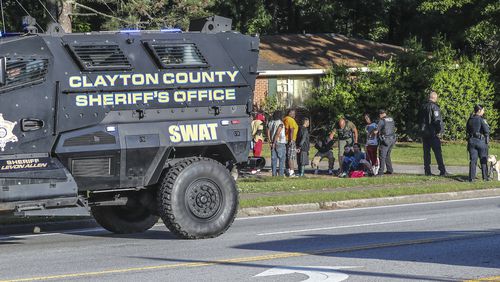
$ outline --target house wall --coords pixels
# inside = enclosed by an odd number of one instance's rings
[[[262,105],[267,96],[268,92],[268,79],[265,77],[257,77],[255,86],[254,97],[254,104],[258,105]]]

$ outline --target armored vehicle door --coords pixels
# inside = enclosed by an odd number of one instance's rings
[[[53,78],[53,72],[54,58],[49,50],[48,44],[39,35],[32,35],[0,39],[0,184],[3,188],[0,194],[0,202],[28,200],[61,196],[76,195],[74,186],[64,186],[71,180],[60,162],[51,156],[52,147],[56,138],[55,115],[57,104],[57,84]]]

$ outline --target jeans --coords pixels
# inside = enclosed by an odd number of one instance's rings
[[[284,176],[285,163],[286,157],[286,145],[281,143],[276,143],[275,148],[271,150],[271,158],[272,174],[273,176],[277,176],[277,163],[279,159],[279,174],[280,176]]]

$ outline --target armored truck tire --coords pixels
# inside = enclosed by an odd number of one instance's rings
[[[140,233],[148,230],[154,226],[159,220],[159,216],[152,214],[150,210],[145,207],[135,206],[136,207],[118,206],[95,206],[91,208],[91,212],[96,222],[108,231],[119,234]]]
[[[235,180],[227,169],[217,161],[208,158],[195,157],[184,159],[178,162],[166,172],[158,190],[158,206],[160,216],[169,230],[180,238],[191,239],[197,239],[217,237],[225,232],[233,222],[237,213],[238,201],[238,193]]]

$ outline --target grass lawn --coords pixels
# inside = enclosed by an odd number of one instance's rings
[[[457,176],[449,178],[406,175],[397,175],[389,177],[375,178],[343,179],[330,177],[298,178],[289,179],[265,177],[261,179],[242,179],[238,184],[241,193],[267,193],[263,195],[256,194],[256,197],[242,197],[240,204],[241,208],[307,203],[316,203],[357,199],[388,197],[407,195],[450,192],[494,188],[500,188],[500,183],[495,181],[487,182],[478,181],[474,183],[464,182],[465,176]],[[348,190],[344,188],[353,188]]]
[[[423,194],[450,192],[485,189],[499,187],[498,183],[490,182],[480,183],[469,183],[463,182],[461,183],[438,183],[430,185],[421,186],[415,185],[402,185],[395,187],[383,189],[370,190],[352,191],[327,192],[315,193],[294,193],[294,194],[266,197],[261,197],[249,199],[242,199],[240,202],[240,208],[296,204],[305,203],[319,203],[323,202],[373,198],[390,197],[397,196]]]
[[[328,189],[358,187],[387,186],[391,186],[410,183],[417,185],[422,185],[428,183],[432,183],[450,181],[449,179],[440,177],[430,177],[415,175],[395,175],[390,177],[374,177],[352,178],[339,178],[330,176],[322,177],[293,178],[275,177],[249,178],[244,178],[238,181],[238,187],[242,193],[258,193],[281,192],[285,192],[306,191]]]
[[[394,149],[393,148],[392,157],[393,163],[402,164],[423,164],[423,151],[421,143],[398,143]],[[468,155],[466,142],[448,142],[443,144],[443,155],[446,165],[453,166],[468,166]],[[492,142],[490,145],[490,153],[500,157],[500,142]],[[265,143],[263,150],[263,156],[269,158],[270,154],[269,146]],[[315,155],[316,151],[313,147],[310,151],[310,160]],[[339,153],[334,145],[334,152],[335,156]],[[434,157],[432,157],[432,163],[436,164]]]

